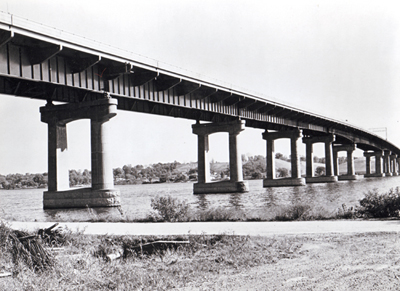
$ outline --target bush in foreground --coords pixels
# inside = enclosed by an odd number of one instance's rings
[[[363,199],[359,201],[361,207],[357,211],[361,216],[369,218],[378,218],[399,217],[400,209],[400,188],[396,187],[395,189],[390,189],[388,193],[380,194],[377,189],[368,192]]]
[[[157,197],[151,199],[151,206],[157,213],[156,220],[161,220],[169,222],[188,221],[188,214],[190,206],[184,201],[180,201],[176,198],[170,196],[164,197],[157,196]]]

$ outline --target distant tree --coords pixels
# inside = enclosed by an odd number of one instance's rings
[[[251,175],[251,178],[254,179],[261,179],[263,178],[263,174],[261,173],[262,172],[256,169]]]
[[[125,177],[126,177],[127,174],[131,174],[131,165],[124,165],[122,169],[124,173]]]
[[[325,175],[325,167],[323,166],[318,166],[315,170],[315,176],[321,176]]]
[[[290,175],[289,170],[286,168],[278,168],[276,171],[276,177],[280,178],[289,177]]]
[[[114,180],[116,178],[120,178],[122,177],[124,173],[122,169],[120,168],[117,168],[113,169]]]
[[[278,152],[278,153],[275,154],[275,158],[277,159],[281,159],[285,156],[283,154]]]

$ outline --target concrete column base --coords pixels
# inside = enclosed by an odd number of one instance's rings
[[[324,183],[337,182],[338,180],[338,176],[319,176],[317,177],[306,177],[306,183]]]
[[[116,189],[98,190],[93,190],[90,188],[82,188],[78,189],[69,190],[61,191],[45,191],[43,195],[43,209],[81,208],[90,207],[92,208],[97,207],[116,207],[121,205],[120,200],[120,190]]]
[[[370,174],[365,174],[364,176],[365,178],[370,177],[385,177],[385,173],[372,173]]]
[[[399,176],[399,173],[397,172],[392,173],[393,176]]]
[[[249,190],[248,182],[244,182],[242,181],[238,182],[224,181],[218,181],[220,182],[200,183],[195,183],[194,186],[194,194],[207,194],[228,193],[248,192]]]
[[[305,178],[283,178],[279,179],[264,179],[263,182],[263,187],[275,187],[294,186],[304,186],[306,185],[306,181]]]
[[[388,177],[393,176],[393,173],[385,173],[385,176]]]
[[[364,175],[340,175],[342,176],[338,176],[338,180],[340,181],[347,180],[354,180],[363,179],[364,177]]]

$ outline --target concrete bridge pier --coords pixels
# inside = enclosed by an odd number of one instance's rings
[[[365,156],[367,160],[366,167],[366,174],[363,176],[366,177],[385,177],[385,175],[383,172],[383,165],[382,161],[383,151],[376,151],[374,152],[364,152],[364,158]],[[371,173],[371,164],[370,164],[372,155],[373,156],[375,157],[375,173]]]
[[[393,176],[397,176],[399,175],[398,168],[397,159],[397,155],[395,154],[391,154],[390,157],[390,164],[391,172]]]
[[[231,122],[199,124],[199,123],[192,125],[193,133],[198,136],[198,182],[194,184],[194,194],[228,193],[243,192],[248,192],[248,182],[243,181],[242,165],[241,156],[239,152],[237,141],[237,137],[245,127],[245,121],[240,120],[236,120]],[[228,132],[229,136],[229,156],[230,180],[226,181],[212,182],[210,180],[210,173],[209,162],[207,158],[209,148],[208,135],[218,132]]]
[[[321,183],[334,182],[338,181],[338,177],[334,175],[333,164],[333,157],[332,144],[335,140],[335,135],[329,135],[327,136],[303,137],[303,141],[306,145],[306,183]],[[323,142],[325,146],[325,175],[317,177],[315,177],[314,169],[313,164],[313,143]]]
[[[400,158],[398,155],[397,158],[395,160],[395,164],[397,171],[396,171],[398,176],[399,174],[400,176]]]
[[[366,157],[366,175],[365,173],[364,177],[384,177],[385,175],[382,170],[383,170],[383,166],[382,161],[383,152],[381,151],[376,151],[374,152],[364,152],[364,157]],[[371,157],[375,157],[375,173],[371,173]]]
[[[301,141],[302,131],[298,129],[295,130],[275,132],[271,132],[265,131],[262,138],[266,140],[267,148],[267,153],[266,164],[267,176],[263,183],[263,187],[286,186],[305,186],[305,178],[301,177],[300,159],[299,150],[299,144]],[[277,179],[275,173],[275,167],[274,140],[283,138],[289,138],[291,145],[291,178],[281,178]]]
[[[392,154],[390,150],[384,150],[384,154],[383,159],[384,162],[383,165],[385,176],[391,176],[393,175],[391,169],[391,154]]]
[[[117,109],[117,100],[108,98],[99,100],[79,103],[73,103],[62,105],[54,105],[50,103],[40,109],[42,122],[48,123],[48,191],[45,191],[43,197],[43,205],[44,209],[57,208],[70,208],[103,207],[120,206],[120,191],[114,188],[112,168],[110,160],[111,150],[109,146],[109,141],[110,135],[107,123],[110,119],[116,115]],[[66,126],[69,122],[81,119],[91,119],[91,153],[92,175],[92,188],[69,189],[69,172],[66,156],[67,144]]]
[[[356,148],[356,147],[355,143],[351,145],[338,145],[333,147],[335,164],[335,170],[336,170],[335,174],[338,175],[338,180],[356,180],[364,177],[361,175],[355,175],[353,153]],[[337,153],[341,151],[346,151],[347,153],[347,174],[343,175],[339,175],[338,157]]]

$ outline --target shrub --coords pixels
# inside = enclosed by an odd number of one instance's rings
[[[321,176],[325,175],[325,167],[323,166],[318,166],[315,170],[315,176]]]
[[[376,189],[367,193],[363,199],[359,201],[361,206],[358,210],[358,213],[364,216],[374,218],[398,217],[400,210],[400,188],[398,187],[394,189],[390,189],[388,193],[383,194],[379,194]]]
[[[151,207],[156,211],[157,211],[162,220],[170,222],[183,221],[189,221],[188,215],[189,209],[190,211],[190,206],[184,201],[180,201],[176,198],[170,196],[164,197],[157,196],[151,200]]]
[[[278,168],[276,171],[276,177],[280,178],[289,177],[290,174],[288,169],[286,168]]]

